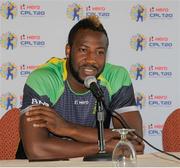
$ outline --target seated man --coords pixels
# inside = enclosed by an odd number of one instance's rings
[[[104,135],[105,135],[106,152],[111,153],[119,140],[119,134],[110,130],[110,120],[115,128],[122,128],[122,126],[116,118],[112,117],[112,115],[118,116],[115,111],[123,116],[131,128],[134,128],[138,134],[142,136],[142,120],[140,114],[137,110],[135,102],[133,87],[127,71],[123,67],[106,63],[106,56],[109,43],[108,36],[103,26],[96,16],[92,16],[87,18],[83,19],[76,23],[70,31],[68,38],[68,42],[65,48],[66,58],[62,59],[57,58],[53,58],[39,68],[32,72],[29,76],[24,87],[22,110],[29,106],[26,113],[22,114],[21,119],[21,134],[22,142],[26,156],[29,160],[52,159],[66,159],[76,157],[92,155],[98,153],[98,138],[96,124],[96,106],[97,100],[89,90],[84,86],[84,79],[89,76],[96,76],[99,87],[103,90],[106,105],[110,112],[106,114]],[[133,137],[129,137],[132,141],[138,154],[143,154],[144,146],[141,141],[136,141]]]

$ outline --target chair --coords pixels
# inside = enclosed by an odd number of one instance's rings
[[[180,109],[177,109],[171,113],[167,118],[164,124],[164,126],[162,132],[162,137],[163,149],[167,152],[180,152]]]
[[[0,122],[0,160],[16,159],[15,158],[15,157],[18,146],[20,139],[19,128],[20,114],[20,110],[16,108],[12,108],[14,109],[10,110],[7,112],[5,114],[1,119]]]

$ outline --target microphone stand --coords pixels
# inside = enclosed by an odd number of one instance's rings
[[[102,100],[97,100],[96,111],[96,115],[98,131],[98,140],[99,152],[97,154],[89,156],[85,156],[83,160],[84,161],[111,161],[112,159],[112,155],[111,153],[107,153],[105,150],[105,146],[104,129],[104,123],[105,115],[104,111],[103,104]]]

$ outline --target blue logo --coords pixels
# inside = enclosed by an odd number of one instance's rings
[[[1,36],[0,41],[1,47],[7,49],[7,50],[11,49],[12,50],[17,47],[17,41],[18,41],[17,37],[14,33],[8,32],[7,33],[3,33]]]
[[[67,9],[66,14],[68,18],[74,21],[80,21],[78,20],[82,19],[83,15],[83,8],[78,4],[75,3],[68,5]]]
[[[130,15],[132,20],[136,21],[137,22],[144,22],[142,21],[146,20],[147,16],[147,12],[146,8],[142,5],[138,4],[139,5],[134,5],[131,9]]]
[[[15,94],[8,92],[9,93],[2,94],[0,98],[0,107],[4,109],[5,110],[9,110],[13,108],[17,105],[17,99]]]
[[[133,35],[131,38],[130,43],[131,48],[137,51],[143,51],[147,44],[147,41],[144,35],[142,34],[135,34],[137,35]]]
[[[3,17],[8,20],[10,19],[13,20],[17,15],[17,10],[18,12],[17,6],[14,2],[8,1],[7,2],[3,2],[0,9],[0,13],[2,16]]]
[[[146,74],[146,70],[144,65],[139,63],[135,63],[137,64],[133,64],[130,69],[130,76],[132,79],[139,80],[143,80],[144,79]]]
[[[0,68],[0,76],[5,79],[8,80],[12,79],[10,80],[12,80],[17,77],[17,66],[13,63],[7,62],[9,63],[2,64]]]

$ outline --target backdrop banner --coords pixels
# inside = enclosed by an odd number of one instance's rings
[[[179,107],[180,93],[178,87],[180,83],[179,76],[180,72],[179,65],[179,53],[178,42],[180,38],[179,32],[180,28],[180,1],[176,0],[135,0],[67,0],[13,0],[0,0],[0,100],[0,118],[9,110],[15,107],[20,107],[22,102],[23,86],[29,74],[40,65],[52,57],[56,57],[65,58],[65,46],[67,42],[68,33],[73,25],[82,18],[91,15],[97,15],[105,26],[110,40],[110,44],[107,59],[108,62],[126,67],[131,77],[134,86],[137,105],[141,113],[143,120],[144,138],[162,150],[162,131],[163,125],[168,115],[174,110]],[[155,151],[146,144],[145,152],[150,152]]]

